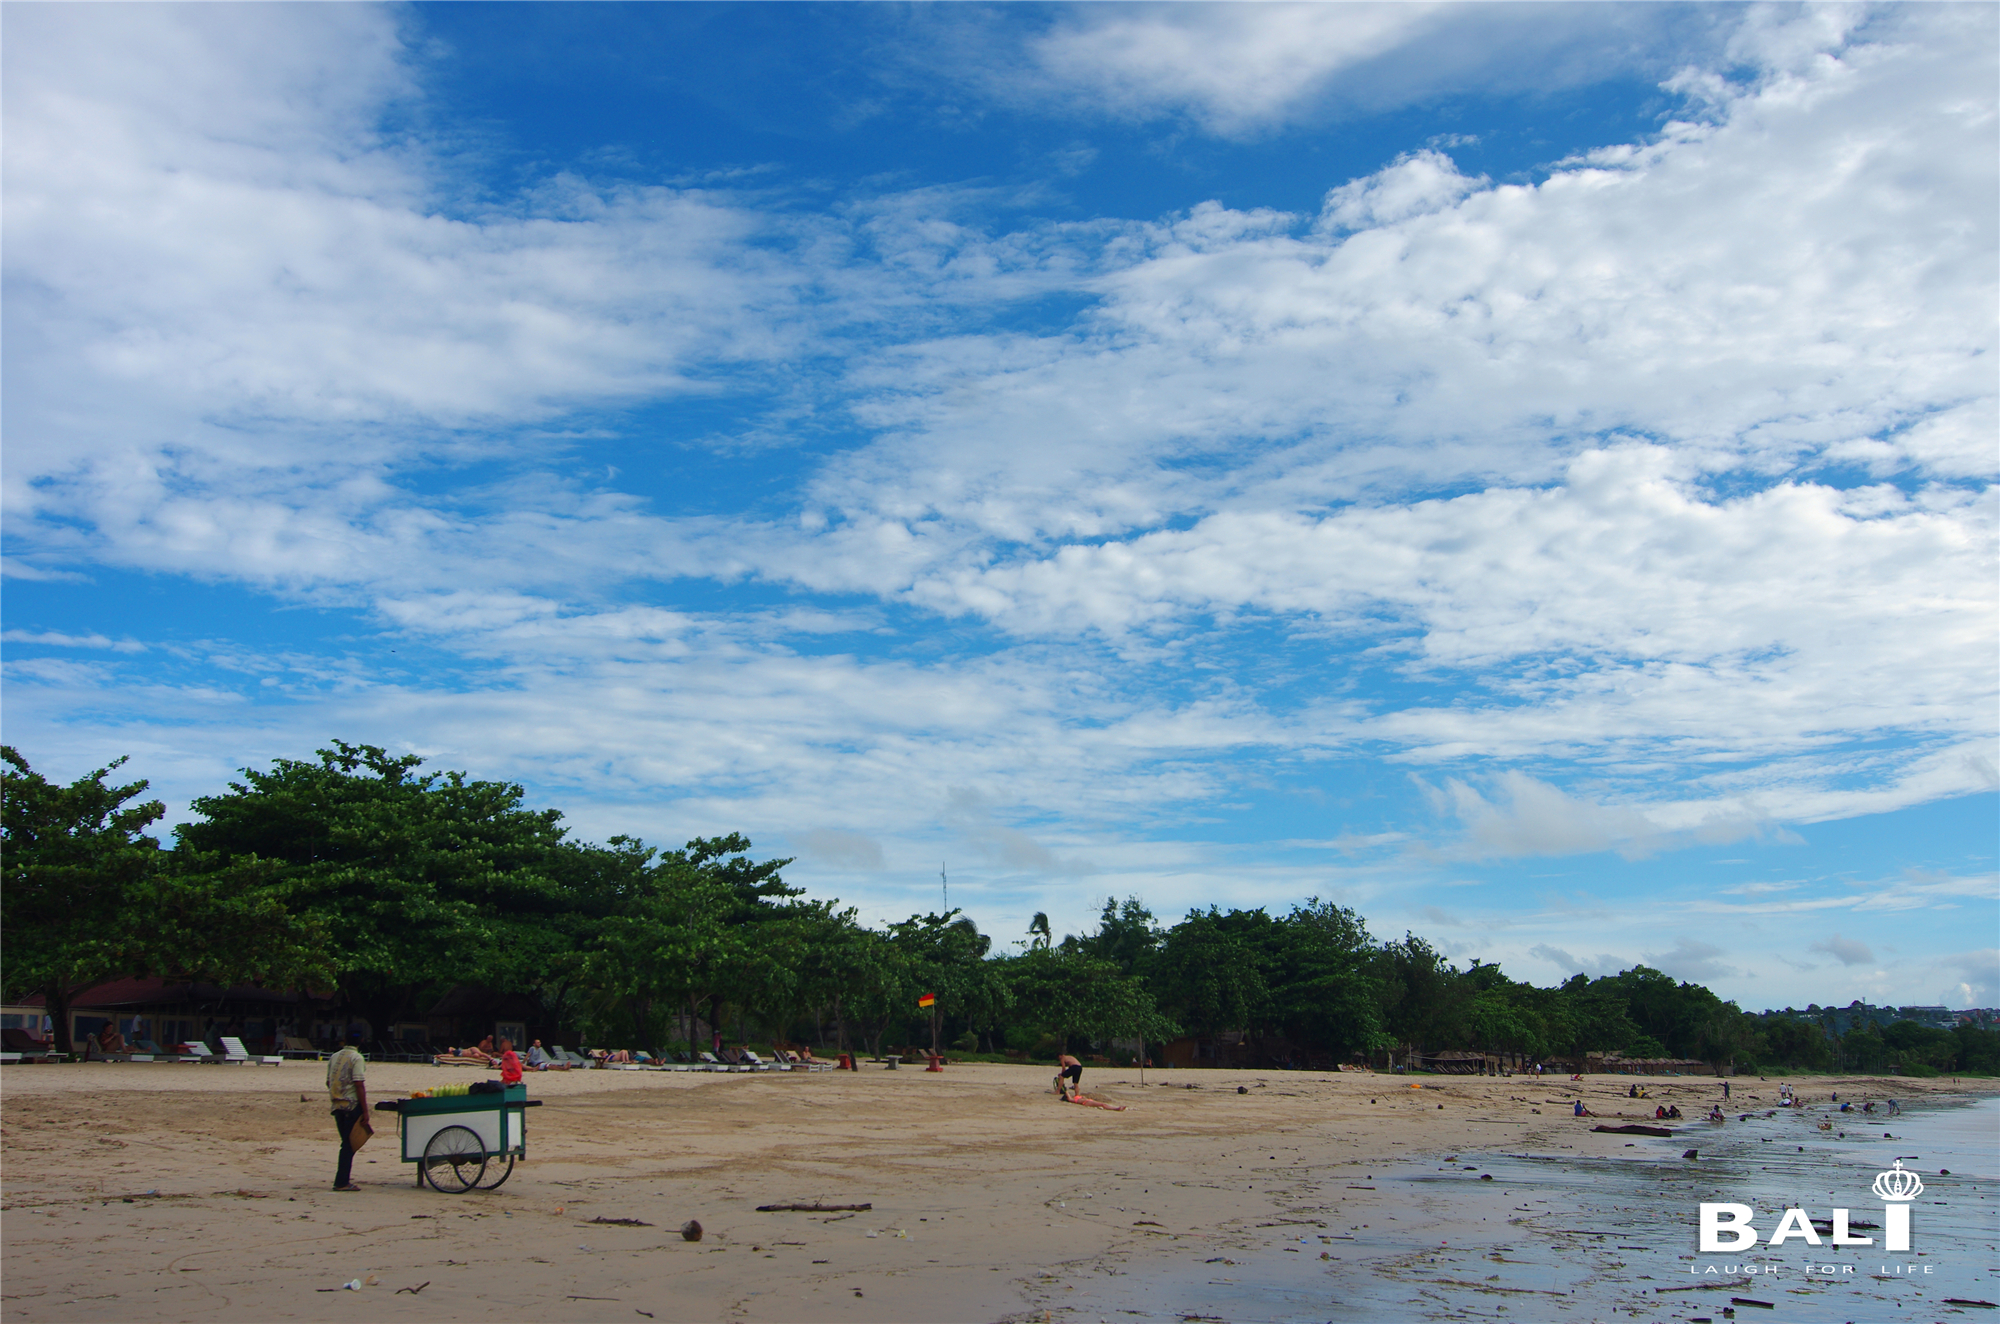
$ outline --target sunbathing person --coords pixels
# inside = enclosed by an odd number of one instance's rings
[[[1078,1092],[1067,1095],[1065,1102],[1114,1111],[1125,1111],[1125,1105],[1115,1105],[1093,1099]]]
[[[535,1040],[531,1045],[526,1060],[527,1069],[539,1071],[558,1070],[569,1070],[570,1064],[566,1062],[558,1062],[546,1052],[540,1040]]]
[[[630,1063],[634,1060],[629,1050],[614,1050],[608,1051],[599,1049],[594,1054],[601,1065],[620,1063]]]
[[[118,1054],[127,1053],[131,1051],[123,1035],[117,1029],[114,1022],[105,1026],[96,1037],[99,1049],[106,1054]]]

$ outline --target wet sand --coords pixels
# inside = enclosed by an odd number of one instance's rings
[[[12,1067],[0,1074],[0,1238],[4,1237],[3,1313],[13,1320],[477,1319],[500,1313],[531,1320],[969,1320],[1177,1318],[1190,1302],[1156,1300],[1158,1286],[1226,1278],[1237,1265],[1302,1262],[1364,1274],[1441,1241],[1465,1247],[1515,1234],[1506,1201],[1562,1209],[1573,1197],[1494,1181],[1409,1199],[1415,1172],[1471,1183],[1508,1152],[1581,1165],[1658,1157],[1630,1136],[1595,1134],[1569,1111],[1578,1088],[1600,1122],[1651,1120],[1652,1104],[1622,1098],[1631,1078],[1438,1078],[1239,1071],[1085,1072],[1088,1093],[1130,1107],[1122,1114],[1063,1105],[1050,1093],[1048,1068],[965,1064],[934,1075],[919,1070],[711,1075],[587,1072],[532,1076],[527,1160],[501,1190],[449,1196],[415,1186],[413,1167],[397,1162],[390,1118],[356,1165],[360,1194],[330,1191],[335,1146],[317,1063],[273,1067],[118,1064]],[[1904,1099],[1961,1089],[1951,1081],[1813,1081],[1804,1094]],[[372,1063],[371,1098],[380,1100],[472,1072]],[[1721,1095],[1713,1079],[1650,1081],[1653,1095],[1693,1113]],[[1736,1081],[1731,1114],[1776,1102],[1777,1078]],[[872,1202],[854,1215],[755,1212],[758,1204]],[[1483,1274],[1461,1293],[1491,1312]],[[697,1245],[676,1231],[690,1217],[707,1230]]]

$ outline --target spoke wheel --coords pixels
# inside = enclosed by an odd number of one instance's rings
[[[507,1181],[514,1168],[516,1157],[512,1154],[501,1154],[489,1159],[486,1169],[485,1189],[496,1189]]]
[[[484,1176],[487,1166],[487,1155],[480,1137],[469,1127],[454,1125],[442,1129],[434,1135],[425,1147],[420,1169],[434,1188],[444,1193],[462,1193],[476,1187]]]

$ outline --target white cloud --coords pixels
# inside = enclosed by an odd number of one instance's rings
[[[1632,966],[1633,962],[1603,953],[1593,959],[1576,957],[1564,949],[1544,944],[1539,944],[1528,949],[1528,955],[1553,966],[1565,976],[1581,973],[1593,977],[1612,976]]]
[[[1824,953],[1833,957],[1845,966],[1869,965],[1874,963],[1875,958],[1870,948],[1864,943],[1844,938],[1837,932],[1826,938],[1812,944],[1807,951]]]
[[[1671,6],[1318,3],[1082,5],[1059,10],[1051,26],[1015,50],[1006,31],[969,19],[978,40],[964,33],[929,60],[982,92],[1019,106],[1051,112],[1076,108],[1142,122],[1171,116],[1225,137],[1246,137],[1279,127],[1472,93],[1546,92],[1621,77],[1661,75],[1677,61],[1719,54],[1727,26],[1699,12]]]
[[[0,641],[52,647],[62,647],[131,652],[145,651],[146,645],[130,638],[115,640],[101,634],[77,635],[54,631],[36,631],[9,629],[0,632]]]
[[[802,850],[836,868],[880,870],[885,862],[880,842],[866,835],[840,829],[820,828],[798,834],[797,841]]]
[[[1734,977],[1740,977],[1743,972],[1716,959],[1727,954],[1724,949],[1703,941],[1681,936],[1667,952],[1644,954],[1646,963],[1679,980],[1707,984]]]
[[[1199,845],[1134,842],[1224,805],[1260,758],[1362,754],[1429,766],[1475,857],[1651,850],[1960,794],[1993,784],[1993,138],[1990,9],[1941,7],[1900,19],[1899,44],[1856,44],[1817,17],[1756,29],[1757,84],[1706,84],[1702,119],[1558,168],[1541,185],[1491,185],[1427,151],[1329,191],[1316,216],[1204,206],[1155,222],[988,229],[995,197],[954,189],[852,199],[810,218],[747,194],[608,187],[564,177],[504,203],[468,203],[447,163],[379,130],[382,106],[415,95],[386,12],[320,6],[233,10],[25,9],[7,20],[8,531],[32,576],[99,564],[255,584],[304,602],[350,604],[447,665],[381,676],[355,657],[269,663],[299,707],[255,712],[225,684],[184,688],[50,659],[10,670],[9,728],[124,742],[210,790],[231,764],[307,748],[330,732],[391,731],[451,765],[589,790],[588,824],[840,824],[799,838],[831,868],[897,870],[945,843],[1055,896],[1150,877],[1166,897],[1252,895]],[[567,410],[762,383],[765,367],[803,354],[842,365],[784,394],[754,444],[784,445],[793,419],[840,414],[868,439],[825,464],[777,516],[661,517],[643,498],[520,461],[508,480],[432,497],[463,460],[560,455]],[[1430,23],[1416,10],[1076,10],[1042,50],[1079,79],[1091,41],[1112,49],[1106,92],[1136,115],[1176,106],[1236,127],[1269,121]],[[723,617],[619,597],[685,575],[859,596],[865,604]],[[1012,637],[921,661],[838,647],[839,630],[928,628],[941,615],[992,624]],[[1050,290],[1094,302],[1059,333],[993,332],[953,310]],[[1963,901],[1964,880],[1907,880],[1865,902],[1913,909]],[[1233,102],[1174,61],[1214,31]],[[1275,697],[1242,661],[1254,653],[1308,695]],[[1864,489],[1822,481],[1829,463],[1899,478]]]
[[[1112,110],[1142,115],[1180,107],[1193,108],[1223,131],[1235,131],[1279,116],[1339,71],[1387,52],[1434,25],[1438,8],[1431,4],[1360,4],[1174,5],[1074,11],[1056,28],[1033,43],[1033,55],[1043,71],[1058,84],[1087,91]]]

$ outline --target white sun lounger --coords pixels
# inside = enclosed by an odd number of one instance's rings
[[[253,1055],[248,1053],[240,1038],[224,1037],[220,1040],[225,1050],[225,1061],[242,1062],[259,1065],[283,1065],[285,1059],[281,1056],[271,1055]]]

